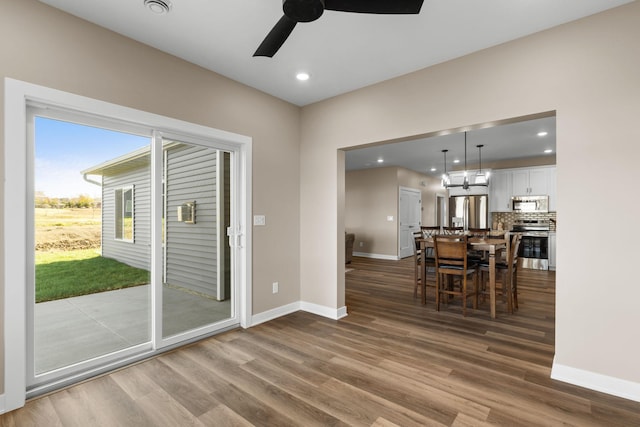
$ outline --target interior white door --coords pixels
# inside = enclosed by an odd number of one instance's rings
[[[421,209],[422,211],[421,191],[416,189],[401,187],[399,193],[399,257],[404,258],[412,255],[415,249],[414,244],[413,233],[420,230],[421,224]]]

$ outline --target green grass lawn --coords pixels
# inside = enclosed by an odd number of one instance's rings
[[[41,302],[129,287],[149,283],[149,271],[132,267],[109,258],[104,258],[94,249],[79,250],[52,252],[36,252],[35,260],[36,268],[36,302]]]

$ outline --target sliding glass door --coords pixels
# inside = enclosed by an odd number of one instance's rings
[[[54,109],[29,108],[28,235],[28,248],[27,327],[27,387],[36,392],[138,355],[146,354],[238,324],[234,278],[232,273],[233,255],[227,235],[236,220],[232,205],[235,188],[232,171],[235,150],[216,145],[213,141],[182,135],[169,136],[157,129]]]
[[[232,302],[229,246],[225,231],[230,225],[230,153],[213,148],[186,142],[163,139],[163,255],[163,280],[162,295],[163,305],[162,330],[163,339],[177,335],[228,319],[232,316]]]

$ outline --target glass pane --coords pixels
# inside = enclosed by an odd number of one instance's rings
[[[230,222],[230,209],[229,154],[210,148],[174,141],[165,141],[163,145],[164,157],[164,231],[163,324],[163,338],[222,321],[231,317],[230,254],[225,231]]]
[[[123,207],[122,203],[123,195],[122,196],[123,190],[121,189],[115,189],[114,204],[115,230],[115,239],[123,239],[123,214],[122,216]]]
[[[123,192],[123,238],[126,240],[133,240],[133,234],[134,226],[133,222],[134,218],[133,213],[133,189],[129,188]]]
[[[149,138],[40,117],[35,118],[34,178],[34,206],[35,274],[33,336],[34,374],[38,375],[150,341],[150,300],[149,277],[150,253],[150,173]]]

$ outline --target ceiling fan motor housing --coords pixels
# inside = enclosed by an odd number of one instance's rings
[[[310,22],[318,19],[323,14],[324,8],[324,0],[283,0],[283,9],[285,16],[296,22]]]

